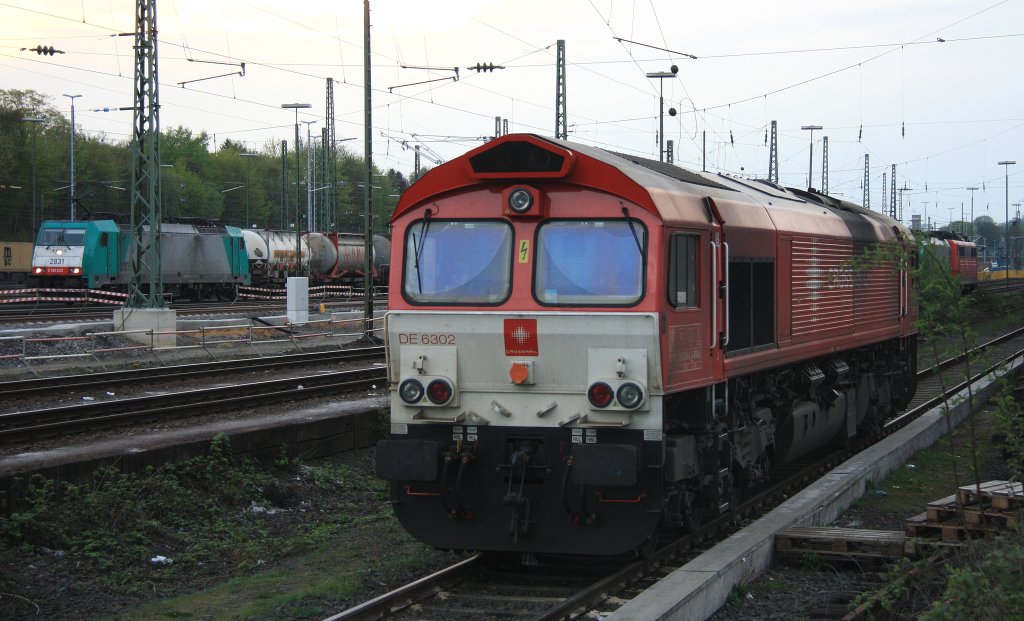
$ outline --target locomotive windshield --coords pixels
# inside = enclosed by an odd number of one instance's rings
[[[537,239],[537,260],[533,291],[539,303],[555,305],[629,305],[639,301],[644,291],[643,255],[646,251],[646,230],[639,221],[614,220],[610,221],[553,221],[543,224],[539,229]]]
[[[83,246],[86,230],[83,228],[44,228],[40,230],[36,245],[41,246]]]
[[[491,221],[441,221],[425,219],[414,223],[409,227],[406,239],[404,279],[404,294],[411,302],[435,304],[499,304],[510,294],[512,257],[512,227],[505,222]]]

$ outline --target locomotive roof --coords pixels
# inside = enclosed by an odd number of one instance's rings
[[[656,213],[666,222],[692,220],[694,212],[693,201],[680,200],[688,197],[709,197],[724,203],[737,203],[734,219],[772,220],[779,229],[826,233],[834,231],[830,214],[842,220],[856,239],[891,238],[894,234],[909,237],[907,230],[898,222],[885,215],[815,191],[784,187],[767,181],[744,179],[722,174],[690,170],[671,164],[575,143],[529,134],[510,134],[494,140],[430,171],[403,194],[393,218],[421,202],[445,193],[496,180],[531,182],[540,179],[562,180],[603,188],[617,193]],[[703,217],[703,209],[695,212]],[[742,209],[744,205],[755,209]]]

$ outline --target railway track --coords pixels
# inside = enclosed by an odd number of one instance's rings
[[[0,308],[0,324],[6,324],[42,321],[66,321],[109,320],[115,307],[101,304],[76,304],[72,306],[62,303],[44,303],[31,306],[27,305],[10,308]],[[286,303],[278,301],[271,302],[249,302],[181,303],[168,305],[183,316],[228,313],[249,313],[253,312],[266,313],[270,311],[284,313]],[[325,300],[326,307],[336,309],[361,308],[364,303],[361,298],[352,300]],[[374,301],[381,304],[386,303],[387,296],[376,296]]]
[[[330,617],[326,621],[433,620],[496,618],[538,621],[581,618],[597,618],[616,609],[687,561],[692,549],[704,539],[718,540],[736,528],[737,522],[755,519],[772,508],[784,497],[805,486],[864,447],[860,446],[845,450],[821,453],[789,468],[776,483],[743,499],[732,512],[705,523],[695,532],[673,540],[639,560],[587,564],[606,568],[587,584],[566,595],[538,588],[538,583],[546,589],[559,584],[561,568],[550,569],[545,564],[524,566],[528,580],[515,581],[515,573],[500,574],[500,580],[489,582],[488,555],[478,554],[450,567]],[[918,375],[918,393],[906,410],[887,424],[883,433],[889,434],[963,388],[967,381],[948,379],[962,376],[963,356],[921,371]],[[1024,354],[1024,331],[1023,327],[979,346],[970,356],[984,350],[988,359],[999,361],[985,366],[974,363],[973,382],[1006,361]]]
[[[365,368],[239,384],[113,400],[97,401],[66,406],[11,412],[0,415],[0,443],[48,438],[83,431],[109,428],[153,420],[167,420],[248,406],[312,398],[327,395],[368,390],[375,386],[383,386],[386,381],[386,369],[375,366]],[[199,365],[186,365],[177,369],[182,372],[165,376],[172,378],[194,377],[198,374],[222,374],[226,369],[213,362]],[[381,348],[368,348],[376,351],[357,350],[345,360],[349,361],[379,356]],[[145,381],[145,374],[133,376],[126,371],[120,380],[111,378],[115,381]],[[41,380],[23,380],[21,390],[46,390],[40,385],[25,385]],[[254,360],[257,368],[266,369],[265,360]],[[254,367],[237,366],[235,371],[249,371]],[[74,382],[76,378],[55,378]],[[278,358],[293,359],[293,355]],[[310,362],[318,361],[315,354]],[[74,383],[63,386],[82,386]]]
[[[85,375],[44,377],[0,382],[0,400],[62,391],[95,389],[113,385],[127,385],[150,384],[154,382],[219,376],[228,373],[242,373],[288,367],[330,364],[363,360],[383,359],[384,348],[380,346],[332,351],[292,354],[240,360],[213,361],[162,367],[101,372]]]

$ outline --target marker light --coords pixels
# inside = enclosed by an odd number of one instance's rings
[[[589,387],[587,395],[590,403],[596,407],[603,408],[611,404],[614,396],[614,392],[608,384],[603,382],[596,382]]]
[[[424,390],[422,385],[417,379],[407,379],[400,384],[399,391],[400,398],[405,402],[411,404],[416,404],[421,400],[424,394]]]
[[[644,393],[642,388],[636,384],[631,382],[626,382],[619,387],[616,394],[616,397],[620,406],[627,409],[634,409],[642,403],[644,398]]]
[[[509,372],[511,381],[516,384],[519,385],[525,384],[529,377],[529,369],[526,363],[520,362],[513,362]]]
[[[436,405],[442,405],[451,399],[453,392],[451,385],[447,381],[440,379],[435,379],[428,384],[426,393],[429,400]]]
[[[508,199],[508,206],[513,211],[521,214],[526,212],[533,206],[533,197],[529,191],[523,188],[519,188],[510,192]]]

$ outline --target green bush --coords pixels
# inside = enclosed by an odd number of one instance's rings
[[[1006,537],[985,554],[978,565],[951,569],[943,596],[918,618],[922,621],[960,621],[964,619],[975,621],[1011,621],[1024,619],[1024,537],[1018,534],[1011,537]]]
[[[129,579],[117,571],[127,564],[145,563],[158,554],[174,559],[171,565],[160,567],[161,576],[172,573],[184,565],[225,561],[236,567],[256,562],[265,543],[263,521],[245,508],[265,502],[261,490],[274,478],[252,463],[233,464],[228,438],[220,436],[212,441],[210,454],[136,475],[124,474],[111,467],[98,468],[87,483],[76,484],[35,477],[27,482],[18,511],[0,519],[0,544],[26,553],[41,549],[58,550],[95,570],[100,581],[118,585]]]

